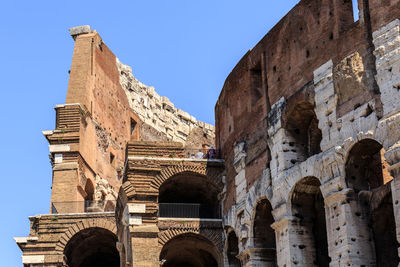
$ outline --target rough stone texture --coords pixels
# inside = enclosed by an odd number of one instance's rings
[[[399,103],[397,86],[398,78],[399,20],[392,20],[400,16],[397,10],[400,1],[359,1],[360,17],[358,22],[346,21],[346,13],[353,11],[346,6],[350,1],[340,1],[314,2],[302,1],[248,53],[242,59],[227,78],[216,106],[216,142],[225,160],[226,174],[222,200],[226,241],[235,232],[238,247],[237,252],[231,243],[225,242],[224,261],[226,266],[237,266],[232,259],[232,252],[241,262],[242,266],[270,266],[268,253],[260,264],[261,249],[270,249],[270,245],[259,246],[255,239],[276,239],[276,266],[397,266],[399,262],[398,251],[400,222],[398,181],[400,164],[399,141]],[[311,44],[320,47],[324,34],[314,30],[312,34],[306,31],[314,27],[311,19],[295,17],[300,13],[313,15],[319,26],[338,15],[336,21],[323,29],[333,32],[333,37],[323,45],[325,52],[310,60],[298,57],[307,46],[292,47],[292,43],[301,43],[306,40]],[[266,200],[271,204],[272,210],[263,220],[273,215],[275,235],[255,230],[258,203]],[[250,145],[261,139],[265,139],[271,155],[255,168],[245,160],[253,149]],[[255,100],[249,92],[260,87],[264,89],[263,93],[264,99],[257,115],[253,115],[249,105]],[[257,61],[261,61],[261,85],[254,83],[254,74],[258,69]],[[299,27],[306,21],[307,25],[301,34],[288,33],[288,28]],[[323,11],[316,11],[323,6],[325,11],[330,10],[330,18],[320,17]],[[300,72],[293,73],[297,66],[303,66]],[[255,129],[260,129],[264,132],[261,138]],[[267,56],[273,53],[275,58],[271,60]],[[318,222],[318,227],[313,226],[312,221]],[[275,46],[280,49],[275,56]],[[314,36],[319,36],[320,40],[313,40]],[[331,45],[337,46],[337,50],[331,49]],[[233,99],[241,99],[240,104]],[[257,119],[248,120],[250,116]]]
[[[214,131],[212,126],[200,122],[188,114],[174,107],[172,103],[135,79],[130,68],[120,63],[96,32],[81,28],[73,29],[75,45],[66,104],[56,106],[56,130],[43,132],[49,142],[53,171],[52,207],[59,202],[99,200],[114,200],[118,196],[114,221],[109,219],[110,213],[88,214],[83,205],[57,206],[59,214],[36,216],[31,218],[30,236],[15,239],[23,252],[23,264],[43,264],[47,266],[65,266],[82,262],[88,254],[79,255],[78,250],[91,251],[100,243],[106,250],[98,256],[110,255],[110,262],[116,262],[119,254],[120,266],[209,266],[399,266],[400,216],[400,0],[358,0],[360,20],[353,22],[351,1],[335,0],[302,0],[251,50],[243,57],[227,78],[216,105],[216,144],[224,159],[193,158],[186,148],[213,144]],[[184,205],[191,203],[221,207],[222,219],[215,219],[218,208],[206,219],[161,217],[162,204]]]
[[[198,148],[205,144],[209,146],[214,145],[215,131],[214,126],[197,120],[192,116],[186,112],[176,107],[167,97],[158,95],[153,86],[147,86],[140,82],[133,76],[131,67],[123,64],[117,59],[117,65],[120,72],[120,82],[125,91],[128,96],[130,106],[135,112],[139,116],[140,120],[163,135],[170,141],[175,141],[184,143],[188,147]],[[154,137],[147,135],[142,140],[157,141]]]

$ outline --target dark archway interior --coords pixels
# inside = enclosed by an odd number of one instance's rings
[[[292,151],[297,153],[298,157],[296,161],[301,162],[313,155],[321,152],[320,145],[322,138],[322,133],[318,126],[318,120],[314,111],[314,106],[307,102],[300,102],[292,109],[287,118],[286,127],[285,127],[289,134],[292,138],[292,142],[288,144],[293,148]]]
[[[215,254],[216,249],[214,245],[207,239],[199,235],[193,234],[183,234],[175,237],[165,244],[161,252],[160,257],[160,262],[164,262],[162,266],[165,267],[218,267],[218,263],[216,259]]]
[[[354,190],[358,204],[363,213],[364,222],[369,228],[372,238],[370,238],[371,246],[375,248],[376,266],[397,266],[399,263],[398,250],[399,245],[396,238],[396,228],[393,207],[391,188],[389,182],[393,179],[387,169],[387,164],[384,157],[384,150],[380,144],[374,140],[370,139],[366,139],[358,142],[350,151],[346,164],[346,181],[348,186]]]
[[[227,256],[229,265],[233,267],[240,267],[241,265],[240,261],[239,260],[236,256],[239,254],[238,239],[234,231],[230,231],[227,238]]]
[[[368,191],[379,187],[384,184],[384,177],[382,156],[381,154],[382,146],[377,142],[371,139],[366,139],[361,141],[354,145],[349,154],[348,159],[346,163],[346,179],[348,186],[354,190],[357,194],[361,191]]]
[[[162,184],[159,190],[159,203],[195,203],[213,205],[217,204],[218,191],[216,187],[211,183],[205,177],[187,172],[189,173],[183,173],[172,177]]]
[[[257,204],[254,225],[254,247],[263,249],[261,252],[263,258],[272,262],[276,262],[276,247],[275,232],[271,226],[274,221],[272,214],[272,207],[270,203],[266,198]]]
[[[293,214],[300,219],[300,224],[302,225],[312,233],[311,239],[313,240],[316,253],[316,258],[315,260],[318,266],[324,266],[328,267],[331,260],[328,253],[328,247],[326,227],[324,204],[324,200],[320,188],[320,183],[318,179],[314,177],[306,177],[297,183],[294,190],[292,198],[292,204]]]
[[[199,175],[188,172],[187,173],[183,173],[170,178],[162,184],[159,190],[159,216],[164,217],[189,217],[196,218],[194,217],[207,218],[219,218],[218,191],[217,187],[204,176]]]
[[[398,250],[399,245],[396,239],[396,229],[395,220],[393,212],[393,206],[391,192],[384,198],[381,202],[378,208],[372,211],[371,222],[375,244],[376,254],[376,258],[377,266],[398,266],[399,263]]]
[[[108,230],[100,228],[90,228],[81,231],[73,236],[66,246],[64,252],[68,266],[71,267],[119,267],[120,263],[119,254],[116,248],[117,237],[113,233]]]

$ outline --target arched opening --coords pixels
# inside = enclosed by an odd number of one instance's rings
[[[67,244],[64,250],[64,252],[66,263],[69,267],[120,267],[120,262],[119,253],[116,247],[117,238],[113,233],[106,229],[94,227],[82,230],[73,236]]]
[[[239,255],[238,239],[234,231],[232,230],[228,233],[227,240],[227,257],[229,265],[229,266],[234,267],[239,267],[242,265],[237,257],[238,253]]]
[[[200,175],[189,172],[184,172],[170,178],[162,184],[159,190],[159,217],[194,218],[219,218],[218,191],[217,187],[205,176]]]
[[[274,221],[272,214],[272,207],[270,203],[267,199],[264,199],[257,204],[256,210],[253,229],[254,241],[254,247],[258,249],[258,258],[264,262],[268,262],[270,264],[267,266],[276,265],[276,247],[275,232],[271,226]]]
[[[206,238],[202,236],[197,234],[185,234],[179,235],[173,238],[165,244],[160,254],[160,262],[163,267],[218,267],[218,255],[217,250],[213,243]]]
[[[301,162],[305,160],[312,155],[317,154],[321,152],[320,143],[322,139],[322,133],[318,126],[318,120],[314,111],[314,105],[307,102],[299,102],[292,108],[288,116],[286,121],[285,128],[288,134],[289,141],[288,143],[290,150],[287,152],[294,152],[296,156],[291,160],[292,163]]]
[[[300,242],[296,247],[308,255],[313,255],[314,257],[309,264],[315,264],[321,267],[325,266],[329,267],[330,258],[328,252],[328,247],[324,203],[324,200],[320,188],[320,183],[318,179],[314,177],[306,177],[299,181],[295,186],[292,197],[292,209],[293,215],[299,219],[299,232],[303,232],[303,236],[298,236]]]
[[[392,196],[390,183],[392,178],[387,168],[388,166],[384,157],[385,152],[381,144],[371,139],[364,139],[355,144],[350,151],[346,164],[346,182],[348,186],[354,190],[357,210],[354,211],[355,216],[359,217],[361,221],[358,227],[366,229],[366,232],[370,234],[370,238],[365,238],[365,242],[369,242],[364,246],[375,251],[376,266],[396,266],[399,264],[398,249],[398,243],[396,239],[396,228],[393,210]]]

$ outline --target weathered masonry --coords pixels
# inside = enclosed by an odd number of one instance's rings
[[[225,247],[224,264],[230,266],[399,266],[400,219],[399,211],[400,147],[400,64],[400,1],[384,1],[378,0],[358,1],[359,20],[354,23],[352,1],[322,0],[318,1],[304,0],[298,3],[258,44],[243,57],[227,78],[216,106],[216,142],[225,160],[224,192],[222,203]]]
[[[49,214],[32,216],[29,236],[14,238],[23,252],[22,261],[25,266],[67,266],[72,267],[97,266],[159,266],[160,260],[166,259],[166,266],[172,266],[194,260],[203,266],[221,266],[223,246],[222,222],[220,210],[220,196],[223,186],[222,179],[223,163],[214,147],[214,126],[196,120],[193,116],[177,108],[165,97],[159,96],[152,87],[145,86],[135,79],[130,68],[119,61],[104,43],[99,34],[88,26],[80,26],[69,30],[75,42],[66,103],[55,107],[56,113],[55,130],[42,132],[48,141],[53,174],[52,191]]]
[[[400,0],[359,0],[356,8],[350,0],[302,0],[252,49],[238,63],[227,78],[215,107],[216,127],[203,123],[176,107],[167,99],[135,79],[130,68],[119,61],[104,43],[99,34],[86,25],[70,29],[75,44],[66,103],[56,106],[56,125],[54,130],[43,132],[49,143],[53,174],[53,183],[49,214],[32,216],[29,237],[14,238],[23,252],[23,266],[67,266],[72,267],[95,266],[192,266],[196,267],[249,266],[399,266],[400,212]],[[354,22],[353,11],[358,8],[360,18]]]

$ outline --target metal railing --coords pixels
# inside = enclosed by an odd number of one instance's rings
[[[116,204],[116,200],[90,200],[86,201],[82,201],[60,202],[52,202],[51,212],[52,214],[63,213],[79,213],[102,212],[111,212],[115,211]]]
[[[202,159],[219,159],[221,158],[221,154],[220,151],[212,148],[211,149],[201,148],[184,148],[184,154],[185,158]]]
[[[159,203],[159,207],[158,216],[164,218],[200,218],[217,219],[221,218],[219,207],[216,205],[211,205],[192,203]]]

